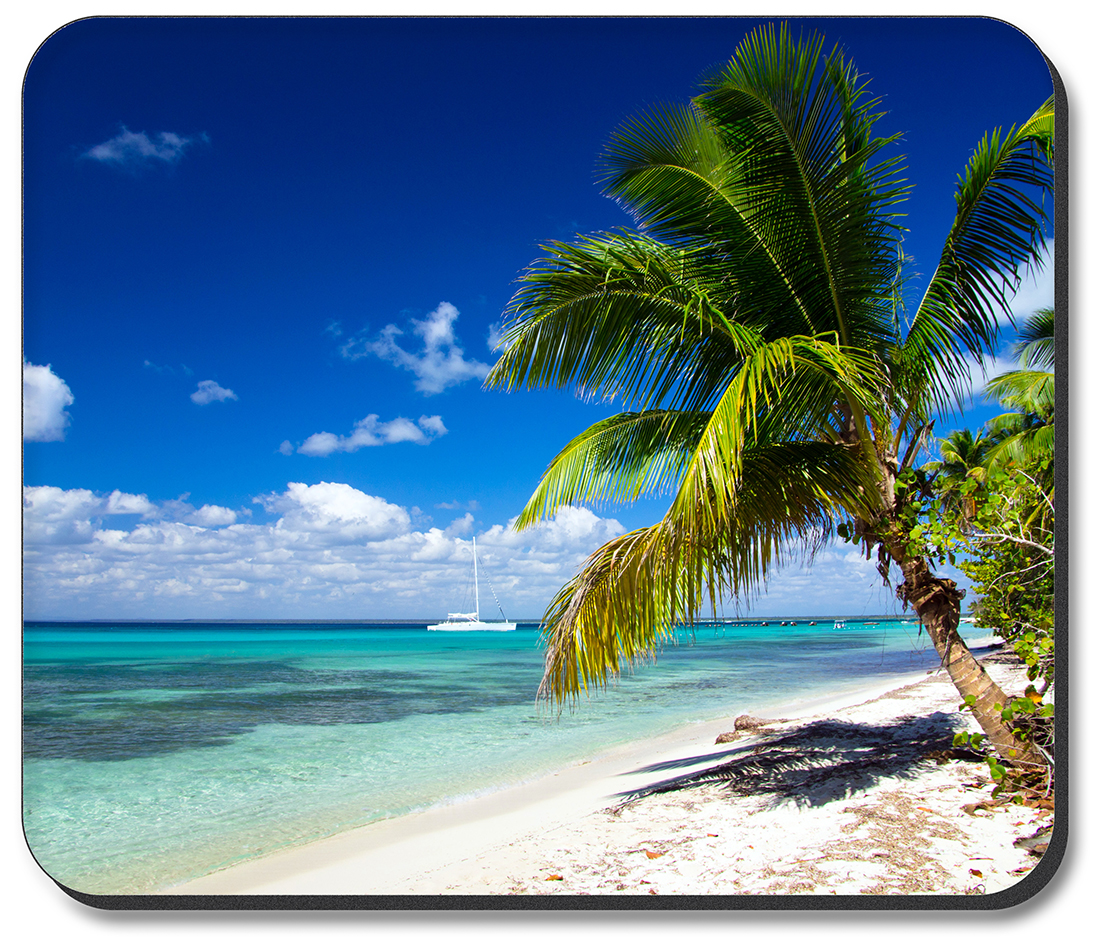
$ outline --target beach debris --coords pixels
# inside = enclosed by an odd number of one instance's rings
[[[1029,837],[1022,837],[1014,840],[1013,845],[1019,848],[1027,850],[1033,856],[1040,857],[1047,851],[1049,839],[1052,832],[1053,827],[1048,825],[1041,827]]]
[[[656,852],[649,850],[643,850],[649,859],[655,859],[661,857],[666,853],[660,852]]]
[[[1002,799],[994,799],[990,800],[984,800],[974,803],[964,804],[961,808],[971,816],[975,816],[979,809],[985,810],[991,812],[1000,807],[1004,806],[1006,801]]]
[[[936,812],[931,808],[924,806],[915,806],[915,809],[923,811],[930,813]]]
[[[545,878],[545,881],[563,881],[564,879],[562,875],[558,874],[551,874]]]
[[[768,726],[776,724],[780,719],[774,720],[762,719],[745,714],[740,716],[735,719],[735,730],[742,731],[755,731]]]
[[[733,731],[720,734],[714,743],[718,744],[727,743],[738,739],[742,733],[754,733],[783,722],[787,719],[762,719],[746,714],[735,718]]]
[[[983,874],[981,870],[973,868],[970,868],[969,871],[970,874],[979,878],[984,878]]]

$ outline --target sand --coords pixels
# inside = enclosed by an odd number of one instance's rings
[[[242,864],[161,891],[168,894],[477,895],[565,895],[988,894],[1014,886],[1039,860],[1027,847],[1044,841],[1054,819],[1050,808],[991,804],[991,785],[985,763],[927,756],[949,748],[955,730],[978,730],[971,717],[958,711],[958,694],[944,672],[893,680],[888,686],[773,712],[770,722],[719,745],[715,738],[735,729],[735,719],[679,730],[659,739],[613,751],[531,783],[458,804],[371,825]],[[1010,694],[1026,684],[1018,665],[992,655],[986,667]]]

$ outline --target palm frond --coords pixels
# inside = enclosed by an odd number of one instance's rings
[[[987,454],[986,460],[989,465],[1011,466],[1025,468],[1041,459],[1048,459],[1054,455],[1055,429],[1053,425],[1021,414],[1010,413],[992,418],[986,425],[994,442]]]
[[[722,514],[725,507],[735,508],[746,454],[759,444],[821,438],[838,401],[851,404],[872,415],[878,410],[879,382],[883,379],[876,361],[861,352],[840,349],[822,338],[798,337],[780,339],[759,347],[745,363],[713,411],[684,473],[683,482],[673,505],[673,513],[690,517],[698,512]],[[863,476],[858,485],[873,488],[875,484]]]
[[[546,667],[539,695],[560,704],[602,685],[632,665],[653,659],[678,624],[693,624],[708,601],[713,610],[727,598],[747,599],[758,592],[771,568],[796,551],[811,554],[832,532],[830,524],[866,483],[866,466],[853,448],[825,441],[764,444],[743,454],[735,504],[722,510],[683,516],[676,504],[660,523],[613,539],[591,555],[574,578],[555,596],[544,617],[543,638],[547,648]],[[703,496],[701,501],[716,501],[715,496]]]
[[[870,126],[878,116],[853,71],[835,51],[819,72],[815,67],[822,41],[795,42],[785,29],[764,28],[746,39],[727,68],[710,80],[690,107],[658,110],[626,124],[614,137],[604,160],[606,190],[632,212],[647,233],[680,245],[700,246],[721,261],[737,295],[739,318],[757,327],[767,337],[837,331],[843,342],[880,348],[891,335],[891,292],[898,231],[890,209],[905,193],[893,178],[896,160],[872,161],[892,139],[871,138]]]
[[[958,185],[955,219],[928,290],[908,327],[900,314],[904,267],[897,205],[909,195],[890,138],[875,134],[882,104],[840,49],[825,54],[821,38],[794,39],[786,28],[763,27],[745,39],[728,65],[712,74],[689,105],[659,107],[628,121],[613,136],[602,161],[605,191],[634,216],[640,232],[607,233],[544,246],[509,306],[502,356],[486,381],[489,386],[573,388],[580,397],[622,400],[628,411],[584,430],[554,458],[520,517],[521,525],[540,520],[566,504],[632,500],[643,494],[676,490],[661,522],[616,538],[597,550],[553,600],[543,622],[548,655],[541,694],[562,703],[656,653],[676,625],[693,621],[706,603],[751,599],[777,564],[796,550],[812,555],[841,519],[856,519],[873,541],[881,524],[898,524],[890,484],[898,468],[908,467],[931,432],[930,412],[966,390],[970,358],[993,353],[998,320],[1023,272],[1038,263],[1044,244],[1043,201],[1051,189],[1052,101],[1016,130],[983,139]]]
[[[554,458],[516,523],[518,530],[550,517],[562,506],[578,503],[597,505],[608,502],[631,502],[646,494],[660,494],[674,489],[709,417],[705,412],[656,410],[640,413],[623,413],[595,424],[576,437]]]
[[[986,384],[985,391],[987,395],[995,398],[1003,404],[1024,413],[1036,414],[1048,422],[1053,418],[1055,403],[1054,374],[1048,371],[1018,369],[1000,374],[993,378]]]
[[[994,352],[998,333],[998,316],[1010,314],[1009,302],[1027,270],[1040,264],[1045,244],[1046,215],[1041,201],[1054,185],[1050,166],[1041,156],[1048,152],[1053,130],[1053,106],[1049,101],[1019,130],[995,131],[981,140],[957,186],[956,215],[937,268],[914,317],[905,343],[913,359],[924,359],[934,380],[933,391],[938,406],[945,411],[962,402],[969,391],[967,356],[979,359]]]
[[[724,387],[739,358],[738,347],[753,343],[753,332],[737,323],[727,285],[712,276],[699,253],[663,245],[646,237],[628,234],[606,234],[583,238],[575,244],[556,243],[543,247],[546,256],[529,267],[509,308],[501,342],[504,352],[486,379],[486,387],[505,388],[573,387],[581,398],[618,399],[642,409],[654,408],[673,396],[685,410],[700,409]]]
[[[1019,331],[1017,342],[1014,346],[1014,352],[1019,361],[1027,368],[1036,370],[1053,371],[1055,366],[1055,316],[1053,308],[1047,307],[1039,310],[1025,321]]]

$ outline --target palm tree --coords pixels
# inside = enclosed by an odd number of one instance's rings
[[[954,430],[947,438],[939,440],[941,459],[924,464],[923,470],[934,475],[934,484],[941,503],[948,509],[959,509],[966,518],[974,513],[975,500],[964,493],[962,486],[968,479],[980,483],[985,482],[986,474],[985,462],[987,454],[993,443],[983,430],[976,435],[968,429]]]
[[[992,442],[987,458],[990,463],[1023,467],[1041,459],[1053,457],[1055,400],[1054,383],[1054,312],[1051,307],[1039,310],[1024,323],[1013,349],[1020,366],[993,378],[986,386],[986,394],[996,398],[1013,411],[991,419],[987,424]],[[1052,474],[1047,485],[1053,485]]]
[[[968,358],[993,352],[999,312],[1044,247],[1042,195],[1051,189],[1053,99],[1016,130],[992,132],[979,143],[957,188],[957,213],[937,268],[911,320],[900,309],[903,266],[898,208],[909,193],[887,148],[898,139],[872,136],[879,103],[841,50],[824,55],[822,38],[799,39],[769,26],[753,32],[688,105],[658,109],[629,121],[613,136],[604,158],[605,191],[634,216],[639,228],[551,243],[522,277],[487,385],[499,388],[572,387],[581,397],[620,401],[626,410],[583,431],[553,459],[517,523],[521,528],[547,518],[565,504],[633,500],[644,494],[671,494],[671,505],[659,523],[616,537],[592,554],[551,603],[543,619],[547,653],[542,695],[560,703],[603,683],[637,660],[651,658],[678,624],[694,622],[706,602],[752,598],[773,566],[794,547],[811,554],[841,528],[877,555],[884,579],[893,566],[901,573],[900,595],[916,611],[962,695],[973,695],[975,713],[1000,756],[1041,765],[1043,757],[1014,741],[996,706],[1008,703],[956,633],[962,593],[934,571],[911,537],[912,468],[935,408],[954,404],[964,391]]]

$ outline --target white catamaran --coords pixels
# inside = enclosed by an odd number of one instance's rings
[[[437,624],[428,625],[427,630],[432,631],[512,631],[516,629],[516,623],[507,621],[506,616],[504,621],[485,622],[480,619],[476,541],[476,535],[473,540],[474,576],[475,608],[474,613],[448,613],[447,620]],[[503,618],[505,616],[490,582],[490,589]]]

